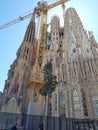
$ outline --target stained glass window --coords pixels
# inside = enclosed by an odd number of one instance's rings
[[[91,89],[91,94],[92,102],[93,110],[95,115],[98,115],[98,98],[95,90],[93,89]]]
[[[73,92],[73,104],[74,112],[74,116],[77,117],[81,116],[81,112],[80,101],[78,92],[75,90]]]
[[[60,107],[59,105],[60,111],[60,116],[65,117],[65,97],[64,93],[61,92],[59,95],[59,103]]]

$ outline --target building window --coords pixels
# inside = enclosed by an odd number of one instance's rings
[[[88,51],[90,50],[86,49],[88,53],[90,52]]]
[[[73,106],[74,110],[73,108],[74,112],[74,116],[76,117],[79,117],[80,115],[81,109],[80,105],[80,101],[78,93],[75,89],[73,92]]]
[[[27,55],[29,51],[29,47],[27,50]]]
[[[56,32],[56,35],[58,35],[58,32]]]
[[[73,52],[74,53],[76,53],[76,49],[74,47]]]
[[[73,95],[74,105],[74,109],[80,109],[80,103],[78,93],[76,90],[74,90]]]
[[[92,88],[91,93],[92,103],[94,114],[98,116],[98,98],[95,90],[93,89]]]
[[[59,105],[60,111],[60,116],[65,117],[65,97],[64,93],[61,92],[59,95],[59,103],[60,107]]]
[[[58,40],[58,37],[56,37],[56,40]]]

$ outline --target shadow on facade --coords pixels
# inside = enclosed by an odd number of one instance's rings
[[[12,127],[16,122],[18,126],[18,130],[40,130],[39,127],[39,125],[43,123],[44,117],[42,116],[27,115],[23,115],[23,116],[18,114],[6,113],[0,113],[0,130],[2,127],[2,130],[11,130]],[[86,130],[84,129],[90,130],[91,126],[93,129],[93,130],[98,129],[98,120],[84,119],[77,119],[71,118],[73,119],[68,118],[58,117],[51,117],[47,116],[49,117],[45,117],[46,123],[46,130]]]

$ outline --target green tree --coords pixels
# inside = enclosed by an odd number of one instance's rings
[[[54,74],[53,76],[52,64],[50,60],[44,67],[44,71],[43,69],[44,75],[44,84],[40,90],[40,94],[45,97],[45,111],[46,109],[46,97],[48,96],[49,98],[49,94],[50,96],[55,89],[57,84],[56,76]],[[45,116],[44,118],[44,130],[45,130]]]
[[[50,60],[44,67],[44,71],[43,69],[44,75],[44,84],[40,90],[40,94],[43,96],[45,96],[45,100],[46,100],[46,96],[49,95],[51,95],[54,90],[55,90],[57,83],[56,77],[57,76],[53,75],[52,66],[52,64]]]

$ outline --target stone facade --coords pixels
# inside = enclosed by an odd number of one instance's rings
[[[92,32],[88,32],[84,29],[80,19],[75,9],[73,8],[68,8],[65,14],[64,25],[64,29],[60,28],[60,25],[58,16],[53,16],[52,20],[50,21],[52,22],[51,27],[51,33],[50,48],[47,49],[46,54],[46,62],[50,60],[52,61],[53,65],[53,71],[56,76],[57,76],[58,84],[55,92],[53,93],[49,103],[50,109],[49,107],[49,112],[48,114],[55,116],[60,116],[76,118],[98,118],[98,66],[98,45],[94,37]],[[59,32],[59,35],[56,34]],[[51,43],[52,40],[52,45]]]
[[[73,8],[68,8],[65,14],[64,23],[64,28],[60,28],[60,18],[56,15],[53,16],[51,22],[51,31],[47,41],[47,46],[45,54],[45,63],[50,60],[53,64],[53,72],[57,77],[58,84],[56,88],[55,92],[53,92],[51,97],[49,97],[49,101],[47,104],[48,112],[47,110],[48,115],[60,117],[59,116],[75,118],[98,118],[98,45],[94,37],[92,32],[88,32],[84,29],[80,19],[75,9]],[[11,112],[11,106],[13,103],[15,108],[13,112],[19,113],[38,114],[38,115],[43,114],[43,100],[39,102],[29,102],[29,90],[28,95],[25,88],[27,81],[31,79],[32,77],[34,61],[35,61],[36,46],[36,42],[34,38],[35,26],[34,20],[31,20],[26,32],[24,39],[17,53],[17,57],[13,64],[12,64],[8,74],[8,78],[5,84],[3,100],[3,104],[2,111]]]

